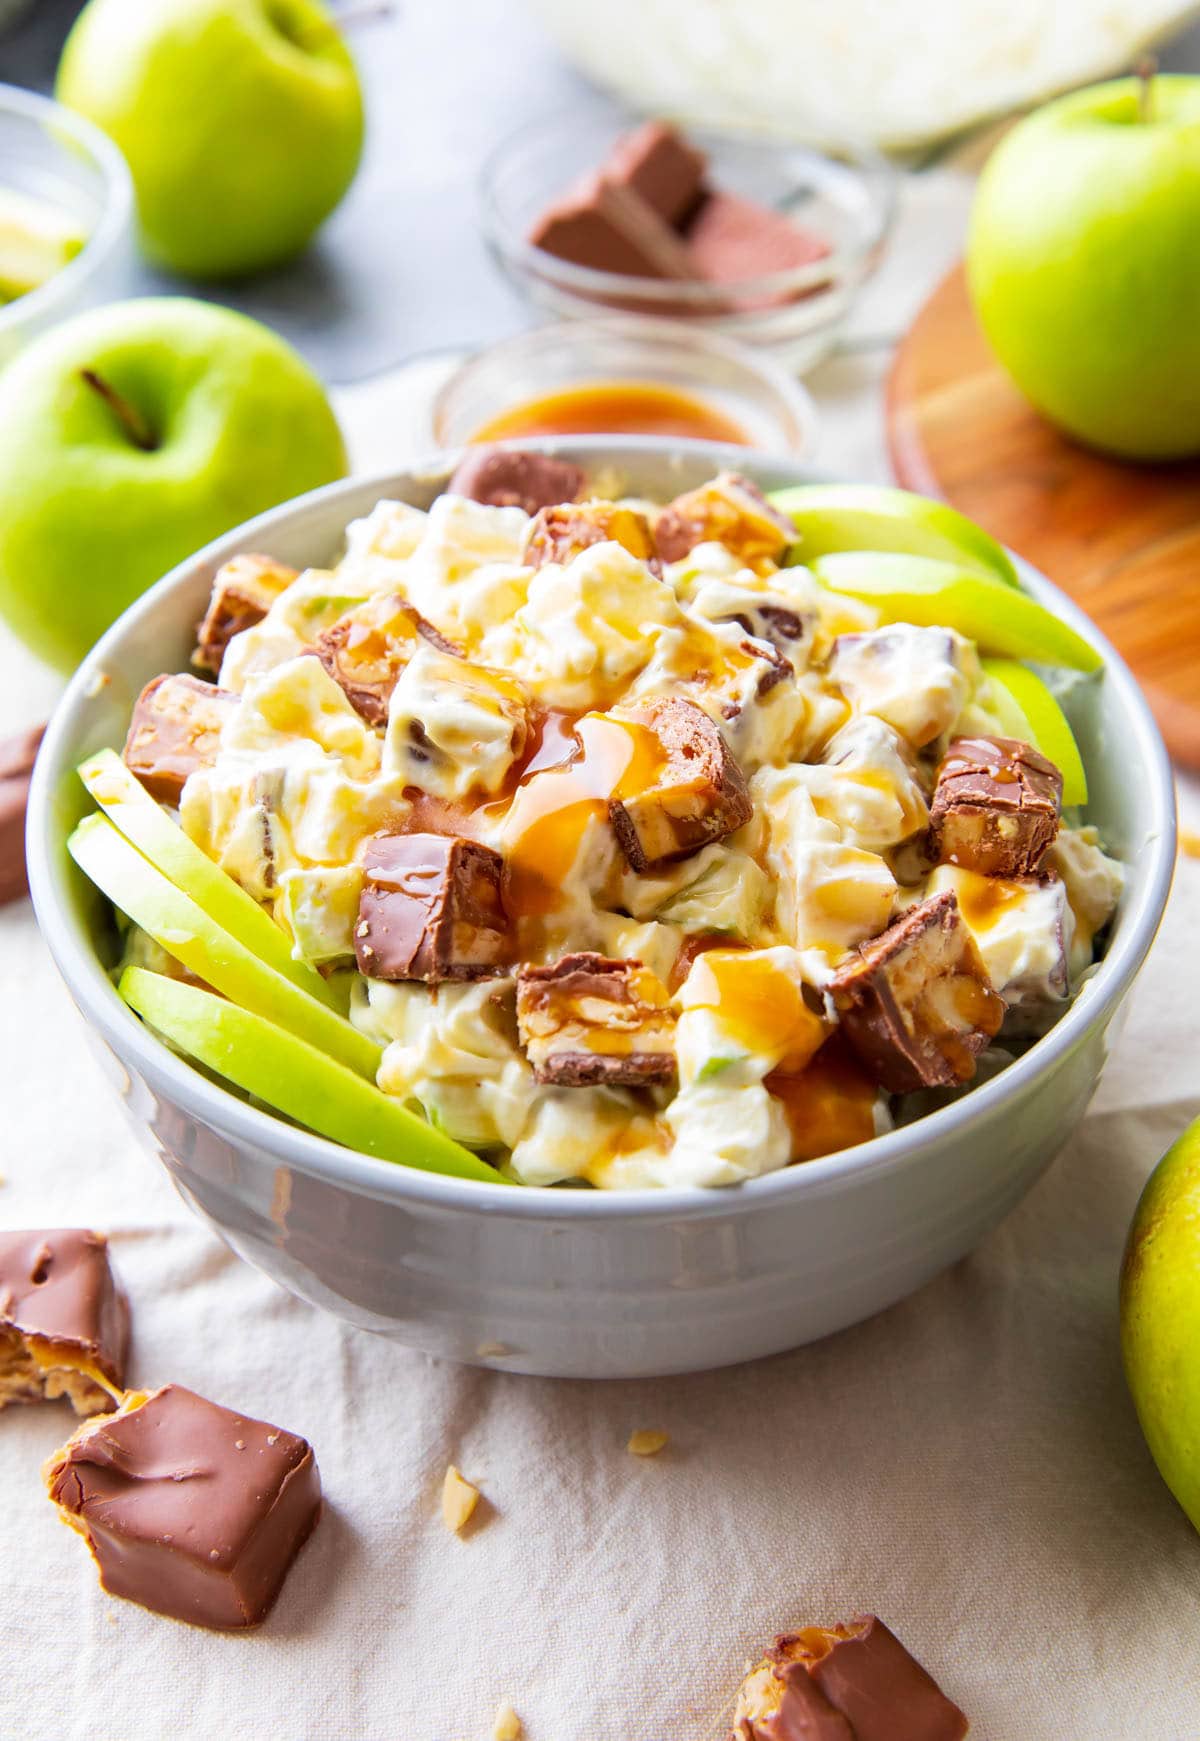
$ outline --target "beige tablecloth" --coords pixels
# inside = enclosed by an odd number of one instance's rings
[[[86,1223],[108,1230],[135,1307],[134,1383],[176,1380],[312,1438],[330,1506],[264,1629],[224,1638],[164,1621],[99,1593],[89,1557],[42,1497],[37,1469],[72,1425],[64,1404],[0,1416],[0,1735],[14,1741],[149,1741],[181,1735],[243,1741],[482,1741],[502,1700],[520,1711],[529,1741],[716,1741],[729,1694],[756,1644],[784,1624],[871,1609],[883,1614],[965,1708],[981,1741],[1194,1741],[1200,1733],[1200,1542],[1157,1477],[1139,1434],[1119,1370],[1115,1286],[1122,1237],[1147,1169],[1200,1103],[1196,1064],[1200,862],[1183,862],[1165,927],[1091,1116],[1020,1210],[970,1258],[890,1313],[817,1346],[741,1369],[654,1383],[551,1382],[452,1368],[343,1326],[278,1291],[199,1226],[127,1133],[25,906],[0,912],[1,1227]],[[912,186],[896,262],[859,328],[894,331],[955,246],[965,190],[946,176]],[[826,416],[825,468],[884,476],[877,391],[885,356],[874,350],[823,370],[816,383]],[[422,421],[411,393],[429,371],[343,397],[361,465],[402,460]],[[28,719],[53,690],[9,641],[0,645],[0,730]],[[449,1536],[438,1517],[438,1487],[449,1460],[482,1486],[488,1502],[463,1540]],[[670,1447],[645,1461],[624,1449],[633,1428],[664,1428]]]

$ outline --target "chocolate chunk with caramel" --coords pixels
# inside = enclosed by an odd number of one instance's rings
[[[630,717],[653,732],[661,748],[661,762],[644,791],[611,800],[609,810],[612,827],[631,867],[640,873],[661,864],[686,857],[746,824],[753,812],[742,769],[729,750],[719,729],[698,705],[684,699],[672,697],[653,700]]]
[[[584,549],[602,542],[616,542],[637,559],[650,563],[655,555],[650,526],[645,516],[632,509],[602,500],[577,504],[560,504],[539,509],[528,532],[525,547],[525,561],[535,569],[551,564],[566,565]]]
[[[106,1239],[83,1229],[17,1231],[0,1235],[0,1406],[68,1396],[78,1414],[91,1414],[114,1406],[108,1387],[122,1389],[129,1331],[129,1311],[110,1266]]]
[[[523,968],[517,979],[518,1031],[538,1083],[562,1085],[646,1086],[669,1081],[675,1071],[674,1026],[666,988],[639,960],[613,960],[591,952],[571,953],[546,966]]]
[[[125,764],[155,798],[170,804],[177,804],[187,779],[200,768],[211,765],[219,751],[221,728],[241,698],[189,675],[163,674],[146,685],[135,704],[123,753]]]
[[[417,833],[376,836],[368,845],[362,860],[364,882],[355,929],[355,951],[359,969],[366,978],[433,983],[485,977],[502,969],[511,959],[512,943],[502,895],[503,860],[493,849],[468,839]]]
[[[209,605],[197,632],[197,647],[191,660],[196,667],[218,674],[229,642],[235,635],[261,622],[277,598],[298,576],[298,571],[269,556],[247,553],[235,557],[221,566],[215,575]]]
[[[33,768],[45,727],[38,727],[0,743],[0,905],[18,899],[28,891],[28,881],[25,854],[25,826],[29,792]]]
[[[581,468],[570,462],[539,453],[497,446],[470,447],[446,484],[446,493],[461,496],[489,506],[518,506],[532,517],[540,508],[575,501],[584,487],[584,474]]]
[[[319,635],[315,650],[322,664],[343,690],[351,704],[366,722],[379,728],[387,724],[389,701],[401,674],[423,640],[446,654],[461,656],[461,650],[397,594],[376,595],[355,606]]]
[[[846,1039],[885,1090],[896,1094],[968,1082],[975,1073],[976,1059],[1000,1028],[1006,1007],[993,988],[975,942],[960,916],[955,893],[945,890],[913,906],[883,933],[858,947],[832,978],[829,988]]]
[[[215,1404],[176,1384],[149,1393],[131,1393],[115,1414],[85,1423],[45,1465],[46,1485],[64,1520],[88,1540],[104,1590],[160,1613],[213,1629],[243,1628],[259,1623],[272,1607],[295,1556],[315,1527],[321,1507],[321,1483],[311,1447],[303,1438]]]
[[[1055,765],[1026,743],[1008,738],[975,736],[953,739],[939,769],[931,810],[930,841],[936,860],[991,876],[1018,877],[1036,874],[1057,834],[1061,812],[1062,775]]]
[[[656,548],[663,562],[679,561],[701,542],[719,542],[748,567],[778,566],[798,536],[791,521],[775,509],[751,481],[734,473],[722,473],[707,483],[674,499],[659,512],[654,529]]]
[[[730,1741],[961,1741],[970,1727],[962,1711],[946,1697],[933,1679],[880,1620],[869,1614],[832,1627],[812,1626],[781,1635],[741,1684]]]

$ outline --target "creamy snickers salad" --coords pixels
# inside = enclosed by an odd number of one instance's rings
[[[1094,829],[1063,821],[1063,773],[1035,744],[1014,737],[975,643],[951,627],[886,620],[874,605],[821,584],[792,521],[745,479],[726,473],[666,504],[621,498],[565,462],[534,453],[474,449],[427,512],[387,499],[351,527],[335,568],[297,572],[265,555],[240,555],[218,571],[191,673],[157,677],[137,700],[123,761],[199,849],[282,927],[293,958],[347,984],[349,1021],[382,1049],[377,1087],[522,1185],[581,1183],[603,1188],[728,1185],[868,1140],[999,1066],[1056,1020],[1086,977],[1123,880]],[[185,971],[135,925],[124,931],[125,960],[179,978]]]

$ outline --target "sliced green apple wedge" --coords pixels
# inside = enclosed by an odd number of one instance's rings
[[[13,299],[38,288],[65,266],[83,249],[88,239],[86,232],[72,215],[60,207],[7,188],[0,188],[0,299]]]
[[[381,1055],[381,1049],[340,1016],[265,963],[227,932],[142,856],[104,815],[94,814],[81,821],[67,844],[76,863],[109,900],[197,977],[248,1010],[274,1021],[373,1082]]]
[[[1016,586],[1018,581],[1014,565],[1002,546],[963,514],[943,503],[896,488],[866,485],[834,485],[817,484],[781,489],[768,497],[775,508],[792,519],[800,538],[793,559],[806,564],[829,553],[873,551],[910,554],[957,562]]]
[[[419,1169],[495,1183],[507,1183],[494,1168],[320,1050],[262,1016],[197,987],[132,966],[124,971],[118,989],[123,999],[155,1031],[187,1055],[251,1095],[314,1132],[368,1155]]]
[[[1026,666],[1014,660],[1001,658],[983,658],[982,665],[992,686],[993,710],[998,713],[1005,735],[1030,743],[1058,767],[1063,777],[1063,807],[1086,805],[1088,797],[1086,774],[1081,756],[1069,723],[1058,701],[1040,677]]]
[[[1021,590],[953,563],[903,553],[839,553],[820,558],[810,566],[822,585],[875,607],[882,621],[952,628],[975,642],[981,652],[1089,671],[1101,667],[1101,657],[1081,636]]]
[[[317,1000],[336,1009],[340,992],[305,962],[292,958],[290,937],[252,897],[205,854],[168,815],[111,749],[105,749],[80,764],[78,774],[91,796],[129,842],[218,925],[260,959]]]

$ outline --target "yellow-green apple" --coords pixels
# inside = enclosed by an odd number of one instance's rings
[[[113,138],[127,159],[135,186],[143,247],[151,257],[177,272],[204,278],[238,277],[281,262],[297,253],[345,194],[359,163],[363,134],[362,96],[352,59],[324,4],[311,0],[90,0],[71,31],[58,69],[57,98],[97,124]]]
[[[1122,1349],[1127,1379],[1147,1443],[1162,1476],[1192,1522],[1200,1530],[1200,1334],[1200,1123],[1197,1119],[1163,1157],[1144,1188],[1129,1233],[1121,1272],[1120,1299]]]
[[[926,557],[895,553],[847,552],[822,557],[810,564],[817,579],[830,590],[851,596],[876,608],[880,621],[952,628],[976,642],[982,652],[1090,671],[1102,665],[1100,655],[1066,624],[1019,589],[957,564]]]
[[[69,839],[68,848],[75,862],[108,899],[192,974],[238,1004],[273,1021],[373,1082],[381,1055],[380,1049],[343,1017],[257,957],[144,858],[103,814],[95,813],[83,819]]]
[[[120,994],[151,1028],[198,1062],[305,1127],[357,1151],[424,1170],[495,1183],[506,1181],[488,1164],[326,1054],[263,1017],[200,988],[132,966],[121,975]]]
[[[847,551],[884,551],[934,557],[977,568],[1013,585],[1018,582],[1014,566],[1003,548],[971,520],[948,505],[908,491],[885,486],[816,484],[785,488],[770,494],[771,504],[794,521],[799,538],[791,559],[802,564],[825,554]]]
[[[189,298],[139,299],[87,312],[37,338],[0,373],[0,613],[37,654],[68,669],[127,605],[172,566],[218,535],[268,507],[344,475],[347,458],[338,425],[321,385],[299,356],[275,333],[244,316]]]
[[[1062,801],[1064,806],[1078,806],[1087,804],[1088,792],[1085,769],[1071,726],[1058,700],[1038,674],[1014,659],[986,657],[982,661],[984,672],[991,683],[994,709],[999,715],[1004,735],[1030,743],[1058,767],[1063,779]]]
[[[1070,93],[1024,120],[1005,137],[986,165],[975,197],[967,253],[970,288],[982,325],[997,356],[1032,403],[1066,431],[1097,448],[1140,459],[1172,458],[1200,451],[1200,78],[1161,75],[1149,80],[1125,79]]]

